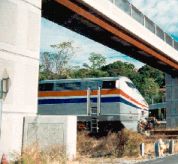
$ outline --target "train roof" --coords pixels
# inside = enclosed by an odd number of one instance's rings
[[[123,76],[120,76],[116,77],[107,77],[93,78],[85,78],[71,79],[62,79],[48,80],[44,80],[40,81],[41,85],[43,83],[47,83],[62,82],[70,82],[77,81],[75,82],[80,81],[94,81],[101,80],[99,81],[112,80],[118,80],[124,78],[124,79],[128,79],[131,80],[128,78]]]

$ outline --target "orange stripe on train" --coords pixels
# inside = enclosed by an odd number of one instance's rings
[[[41,97],[56,97],[65,96],[63,97],[68,96],[85,96],[87,95],[87,91],[85,90],[74,90],[72,91],[43,91],[39,92],[38,96]],[[121,90],[119,89],[113,89],[111,90],[101,90],[101,95],[116,94],[122,95],[123,96],[135,103],[142,106],[142,107],[146,107],[146,108],[148,107],[140,103],[136,100],[134,99],[130,96]],[[97,95],[97,90],[95,90],[91,92],[91,95]]]

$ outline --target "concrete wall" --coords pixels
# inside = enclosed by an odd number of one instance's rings
[[[27,147],[35,143],[39,145],[41,149],[50,148],[50,146],[64,146],[66,152],[69,159],[74,159],[76,156],[76,148],[77,128],[77,117],[75,116],[37,116],[35,117],[25,117],[23,144],[23,148]]]
[[[178,77],[173,77],[167,74],[166,75],[166,113],[167,127],[169,128],[173,128],[178,127]]]
[[[0,78],[4,78],[9,77],[9,90],[7,94],[3,99],[2,104],[2,121],[0,141],[0,155],[3,153],[8,153],[14,151],[21,151],[22,140],[23,118],[25,116],[32,115],[36,115],[37,109],[37,94],[39,62],[40,35],[41,9],[41,0],[0,0]]]

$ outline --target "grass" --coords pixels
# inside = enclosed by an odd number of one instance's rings
[[[10,163],[13,164],[66,164],[67,159],[66,156],[65,150],[63,146],[57,145],[47,147],[43,150],[40,149],[38,145],[39,144],[34,144],[29,146],[24,149],[21,155],[15,153],[13,154],[15,161]]]

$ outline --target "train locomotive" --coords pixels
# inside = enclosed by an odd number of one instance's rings
[[[138,121],[142,119],[148,117],[148,104],[137,89],[129,78],[121,76],[117,77],[90,78],[74,79],[47,80],[40,81],[39,86],[38,110],[38,114],[43,115],[76,115],[79,123],[84,123],[88,127],[90,131],[94,132],[98,132],[99,127],[103,124],[103,130],[109,128],[106,126],[110,125],[113,127],[112,123],[119,122],[122,126],[136,131],[137,129]],[[120,126],[117,123],[116,126]]]

